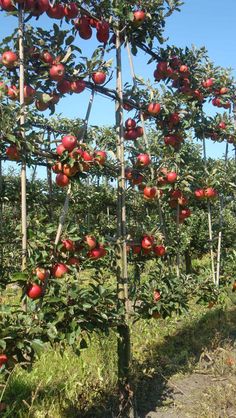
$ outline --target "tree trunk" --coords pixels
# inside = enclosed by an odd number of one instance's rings
[[[185,253],[185,262],[186,270],[186,274],[191,274],[192,272],[192,260],[189,250],[186,250]]]

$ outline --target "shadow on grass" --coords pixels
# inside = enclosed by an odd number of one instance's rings
[[[199,360],[203,351],[207,349],[216,349],[221,341],[227,339],[232,341],[236,340],[236,308],[226,311],[220,309],[209,310],[203,317],[188,325],[181,327],[181,329],[176,331],[174,335],[166,336],[164,342],[151,345],[145,350],[147,352],[146,359],[142,364],[135,362],[133,368],[135,374],[136,388],[135,387],[138,418],[145,418],[149,411],[153,411],[157,408],[163,406],[167,398],[171,398],[171,390],[167,384],[170,377],[179,372],[189,372]],[[116,417],[116,411],[114,407],[114,397],[106,397],[103,404],[97,405],[85,414],[79,411],[76,417],[87,418],[112,418]],[[144,375],[143,370],[152,370],[150,378],[146,373]],[[65,418],[69,418],[70,414],[65,411]],[[150,347],[150,356],[147,354]]]
[[[172,335],[166,336],[162,343],[153,344],[145,349],[146,354],[146,358],[142,363],[134,362],[133,365],[138,414],[139,418],[145,418],[148,412],[162,406],[167,398],[171,398],[171,391],[168,387],[167,383],[169,378],[173,375],[179,372],[186,372],[190,371],[198,361],[203,351],[207,349],[216,349],[219,345],[220,341],[227,339],[234,341],[236,338],[236,308],[226,311],[219,309],[209,310],[201,319],[196,320],[189,325],[184,325]],[[78,408],[78,404],[85,404],[76,398],[75,404],[70,404],[64,409],[63,418],[113,418],[117,416],[117,397],[112,388],[110,393],[99,393],[99,401],[92,406],[87,412]],[[21,399],[30,399],[32,396],[32,386],[27,387],[27,383],[19,382],[13,387],[8,395],[21,392]],[[42,394],[38,392],[39,398],[43,400],[44,396],[56,394],[61,388],[53,387],[55,388],[48,388],[48,394],[44,387]],[[3,414],[3,418],[12,416]],[[150,374],[144,372],[151,370]],[[15,414],[14,417],[23,416]],[[124,415],[119,418],[126,418]]]

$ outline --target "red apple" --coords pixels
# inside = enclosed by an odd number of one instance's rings
[[[153,295],[153,301],[154,303],[158,302],[161,298],[161,295],[159,291],[158,290],[154,290]]]
[[[217,98],[213,98],[212,103],[214,106],[220,107],[221,105],[221,99]]]
[[[144,235],[141,240],[141,247],[144,249],[150,250],[152,247],[154,243],[154,238],[153,236],[145,235]]]
[[[60,174],[57,174],[56,178],[56,182],[59,187],[65,187],[69,184],[70,180],[69,177],[62,173],[58,173]]]
[[[139,154],[137,157],[137,163],[136,161],[137,166],[143,167],[147,167],[151,163],[151,159],[149,155],[147,154]]]
[[[136,127],[136,123],[134,119],[130,118],[125,121],[125,126],[127,130],[132,130]]]
[[[6,148],[6,154],[9,160],[14,161],[18,161],[20,158],[20,154],[18,149],[16,145],[12,145]]]
[[[223,121],[222,121],[218,124],[218,128],[221,129],[226,129],[226,123]]]
[[[47,15],[51,18],[57,19],[61,19],[65,16],[64,12],[64,8],[62,4],[55,4],[54,6],[50,6],[47,11]]]
[[[189,69],[187,65],[181,65],[179,68],[179,72],[185,76],[189,73]]]
[[[11,69],[15,67],[17,63],[18,58],[15,52],[11,51],[7,51],[2,54],[1,61],[8,69]]]
[[[124,139],[127,140],[136,140],[138,136],[138,134],[136,128],[134,129],[130,129],[127,131],[125,131],[124,135]]]
[[[84,238],[84,240],[83,240],[85,244],[89,247],[90,250],[94,249],[97,245],[97,241],[95,237],[90,235],[86,235]]]
[[[96,36],[99,42],[106,43],[108,42],[109,38],[109,32],[110,26],[108,22],[104,21],[99,21],[101,22],[97,22],[96,29],[97,29],[97,33]]]
[[[149,199],[153,199],[158,195],[158,191],[157,187],[153,186],[153,187],[146,186],[143,191],[144,197],[148,198]]]
[[[135,129],[137,136],[138,137],[142,137],[144,133],[143,127],[139,126],[138,125]]]
[[[204,88],[208,88],[213,86],[214,82],[214,79],[212,78],[210,78],[206,80],[201,81],[203,82],[201,83]]]
[[[139,25],[143,23],[146,18],[146,13],[142,10],[138,10],[133,13],[134,21],[134,23]]]
[[[8,360],[8,358],[6,354],[0,354],[0,367],[4,364],[6,364]]]
[[[161,107],[159,103],[151,103],[148,105],[148,109],[147,109],[150,114],[154,116],[158,115],[160,113],[161,109]]]
[[[28,85],[25,85],[24,88],[24,96],[25,102],[26,104],[30,104],[33,103],[36,92],[35,89]]]
[[[131,245],[131,246],[133,253],[133,254],[138,255],[136,254],[140,254],[142,249],[140,245],[134,244]]]
[[[172,126],[178,125],[180,121],[180,118],[179,113],[175,112],[171,114],[169,118],[169,124]]]
[[[200,199],[204,199],[205,198],[205,194],[204,189],[198,189],[194,191],[194,194],[196,198],[200,200]]]
[[[65,67],[64,65],[59,63],[60,64],[55,64],[50,68],[49,73],[51,79],[58,82],[62,81],[65,75]]]
[[[209,187],[205,189],[204,192],[205,197],[211,199],[217,197],[218,193],[217,192],[214,188],[210,187]]]
[[[82,39],[87,40],[91,38],[92,36],[92,30],[90,26],[90,25],[86,24],[88,25],[81,25],[79,29],[79,35]]]
[[[99,150],[94,152],[94,161],[98,163],[100,164],[98,165],[104,165],[106,161],[107,155],[105,151],[99,151]]]
[[[66,264],[62,263],[58,263],[54,265],[52,269],[52,273],[53,277],[58,278],[60,278],[64,276],[68,271],[68,266],[67,268]]]
[[[132,184],[135,185],[139,185],[143,182],[144,178],[140,173],[135,173],[137,172],[133,171],[132,176]]]
[[[99,244],[99,246],[91,250],[87,253],[87,256],[92,259],[96,260],[103,257],[107,254],[107,252],[103,246]]]
[[[79,10],[76,3],[72,2],[70,3],[65,5],[64,8],[64,15],[69,19],[74,19],[78,16]]]
[[[181,197],[182,195],[182,194],[181,190],[177,189],[175,190],[174,190],[170,192],[170,196],[174,199],[177,199]]]
[[[66,150],[70,152],[76,147],[77,143],[77,138],[75,136],[71,135],[67,135],[62,138],[62,144]]]
[[[57,162],[51,167],[54,173],[58,173],[62,172],[63,168],[63,164],[61,162]]]
[[[11,0],[1,0],[0,3],[1,8],[6,11],[9,12],[14,11],[15,9],[15,7]]]
[[[166,75],[168,66],[168,63],[165,61],[160,61],[157,65],[156,70],[157,68],[157,71],[163,75]]]
[[[40,58],[41,56],[41,60],[46,63],[48,64],[52,64],[54,60],[54,59],[53,55],[46,50],[42,52]]]
[[[170,172],[168,173],[167,173],[166,177],[166,181],[169,183],[174,183],[177,179],[177,173],[175,172]]]
[[[63,246],[62,247],[62,251],[67,251],[71,252],[75,251],[75,246],[74,242],[70,239],[65,239],[61,241],[61,242]]]
[[[17,87],[15,86],[10,86],[8,89],[7,94],[9,98],[9,99],[14,100],[14,101],[19,99],[19,91]]]
[[[58,145],[56,149],[56,153],[60,156],[62,156],[64,151],[66,150],[63,144],[62,143]]]
[[[161,257],[165,255],[166,253],[166,248],[162,245],[157,245],[153,247],[153,251],[155,254],[156,255]]]
[[[49,277],[50,273],[49,271],[44,268],[41,267],[37,267],[35,271],[36,272],[36,276],[37,276],[39,280],[44,281]]]
[[[77,266],[81,263],[80,262],[79,258],[75,257],[70,257],[67,262],[68,265],[75,265]]]
[[[27,296],[32,299],[37,299],[41,297],[42,293],[42,287],[41,287],[38,285],[34,283],[34,284],[29,285],[28,289],[27,290]]]
[[[49,9],[49,0],[26,0],[26,7],[29,9],[33,16],[38,16],[45,12]]]
[[[94,83],[99,85],[104,84],[104,83],[106,79],[106,73],[105,73],[101,71],[97,71],[92,74],[92,79]]]
[[[61,94],[65,94],[70,92],[71,90],[71,85],[70,81],[63,79],[65,80],[63,80],[57,84],[57,89]]]
[[[184,209],[180,209],[179,216],[180,219],[182,220],[191,216],[191,212],[190,209],[186,208]]]
[[[72,92],[76,93],[80,93],[84,91],[86,87],[86,84],[84,80],[82,79],[78,80],[76,80],[71,82],[71,86],[70,87]]]
[[[219,91],[219,94],[222,95],[227,94],[229,91],[229,89],[225,87],[221,87]]]

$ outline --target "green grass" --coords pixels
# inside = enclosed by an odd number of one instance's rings
[[[112,417],[111,410],[116,403],[116,336],[114,332],[108,337],[101,335],[93,335],[87,349],[82,350],[81,355],[77,356],[68,348],[61,354],[59,347],[49,350],[41,355],[34,364],[31,371],[23,370],[20,366],[16,366],[6,386],[3,401],[8,406],[2,417],[23,418],[27,417],[40,418],[106,417]],[[232,345],[235,338],[236,309],[232,308],[225,310],[218,308],[208,310],[194,306],[185,317],[166,320],[159,320],[141,321],[135,324],[132,329],[132,379],[136,388],[139,411],[143,414],[165,402],[167,381],[171,376],[186,373],[191,373],[200,363],[202,352],[218,350],[224,341]],[[208,399],[206,406],[210,404]]]

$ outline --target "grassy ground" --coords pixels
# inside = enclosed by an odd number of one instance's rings
[[[140,417],[174,417],[219,418],[230,417],[230,411],[236,411],[236,391],[235,387],[236,361],[235,339],[236,335],[236,309],[229,307],[225,310],[216,307],[210,310],[194,306],[185,317],[166,320],[141,321],[132,328],[133,357],[132,362],[132,374],[137,396],[137,405]],[[114,332],[108,337],[102,336],[93,336],[88,349],[84,349],[79,357],[75,356],[68,347],[62,354],[58,347],[43,354],[34,364],[31,371],[26,371],[17,366],[13,372],[4,390],[2,402],[7,405],[7,409],[2,413],[1,417],[23,418],[30,417],[35,418],[114,417],[113,412],[116,401],[115,385],[116,381],[116,336]]]

